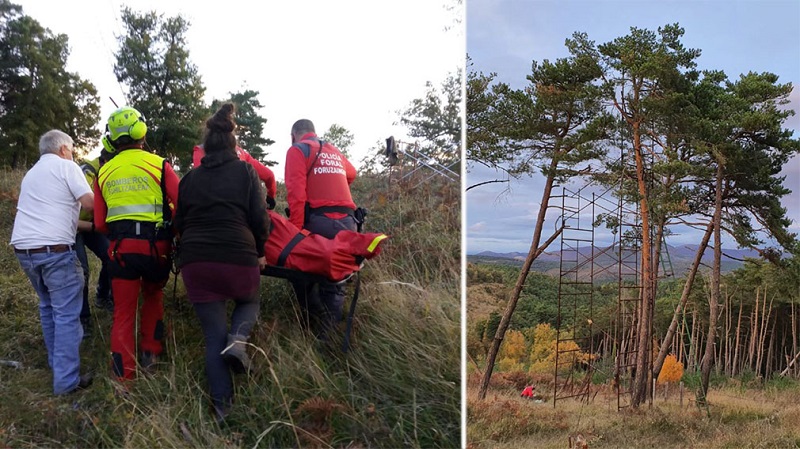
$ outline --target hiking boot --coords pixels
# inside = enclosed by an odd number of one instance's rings
[[[221,426],[226,423],[226,419],[230,413],[231,405],[215,405],[213,406],[215,422]]]
[[[93,376],[90,372],[86,374],[80,375],[79,382],[75,388],[66,394],[71,394],[89,388],[93,382]]]
[[[156,366],[158,362],[158,356],[148,351],[143,351],[140,358],[140,364],[142,369],[145,373],[152,374],[156,371]]]
[[[230,335],[229,333],[227,340],[227,345],[220,354],[232,370],[237,374],[249,372],[251,368],[251,361],[246,351],[246,337],[238,335]]]

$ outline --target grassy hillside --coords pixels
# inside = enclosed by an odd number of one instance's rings
[[[708,395],[709,407],[700,409],[694,401],[701,382],[697,359],[688,355],[693,340],[688,332],[676,340],[683,344],[681,352],[671,351],[682,356],[682,368],[674,371],[685,386],[682,399],[675,382],[668,389],[659,383],[653,404],[646,403],[638,410],[626,409],[619,411],[613,377],[616,353],[610,350],[602,352],[604,338],[613,335],[617,287],[614,283],[595,286],[592,319],[598,358],[593,364],[591,383],[586,378],[586,371],[577,366],[573,373],[575,386],[587,380],[589,402],[567,399],[553,403],[555,366],[549,358],[554,347],[555,335],[537,334],[536,325],[547,322],[554,327],[559,319],[557,308],[558,280],[544,274],[532,272],[527,279],[495,366],[485,400],[478,399],[479,383],[486,368],[486,356],[518,273],[518,268],[498,264],[469,263],[467,267],[468,300],[467,315],[467,427],[469,448],[561,448],[565,447],[618,448],[779,448],[800,447],[800,405],[800,383],[795,372],[786,377],[779,376],[790,359],[793,315],[797,302],[797,268],[788,260],[785,268],[749,262],[741,269],[722,277],[726,303],[722,309],[717,347],[729,348],[732,337],[744,355],[751,321],[740,334],[723,323],[734,323],[735,315],[726,312],[743,310],[745,323],[757,303],[752,301],[770,289],[769,310],[762,299],[760,311],[774,318],[769,328],[751,332],[755,335],[773,336],[764,345],[766,356],[777,354],[776,363],[739,364],[734,373],[722,357],[714,363]],[[653,327],[657,345],[662,339],[683,288],[682,279],[659,281]],[[705,329],[707,283],[701,277],[694,286],[685,320],[687,330],[697,320],[697,328]],[[535,384],[538,402],[520,398],[521,390],[529,383]],[[559,375],[560,396],[567,396],[563,386],[567,376]],[[568,304],[562,320],[568,322],[571,309]],[[572,445],[579,436],[588,446]],[[623,395],[621,403],[629,403],[629,398]]]
[[[744,382],[738,379],[714,378],[714,386],[709,393],[710,412],[695,405],[693,391],[685,388],[682,399],[678,387],[674,385],[667,391],[661,385],[652,406],[644,406],[639,410],[625,409],[617,411],[617,396],[608,385],[592,386],[592,400],[588,404],[574,399],[559,400],[555,407],[551,398],[551,387],[545,382],[537,382],[537,396],[545,397],[543,402],[520,398],[521,387],[515,381],[527,381],[524,377],[501,373],[493,375],[492,386],[484,402],[478,399],[479,373],[473,372],[469,377],[467,403],[468,425],[468,449],[495,448],[501,449],[524,448],[557,449],[571,447],[588,447],[594,449],[645,448],[696,449],[725,448],[793,448],[800,446],[800,386],[795,380],[779,379],[762,384],[757,381]],[[589,446],[571,446],[579,438]]]
[[[429,183],[414,189],[407,185],[390,185],[385,178],[357,179],[353,193],[358,203],[370,209],[367,229],[385,232],[391,236],[381,255],[364,267],[350,353],[318,347],[313,337],[299,328],[294,298],[285,280],[262,277],[261,316],[252,338],[255,370],[249,377],[235,376],[236,402],[229,420],[220,428],[214,421],[206,394],[202,334],[179,277],[175,285],[171,277],[165,292],[165,318],[169,327],[165,356],[154,375],[137,378],[128,397],[117,396],[109,365],[110,312],[93,310],[94,335],[81,346],[83,369],[95,372],[95,383],[89,390],[65,397],[54,397],[38,316],[37,297],[7,244],[0,254],[0,359],[21,362],[22,369],[0,366],[0,447],[458,447],[460,443],[460,315],[459,286],[460,218],[458,185]],[[0,174],[0,239],[8,243],[15,211],[16,197],[23,173],[5,171]],[[97,262],[91,255],[93,286],[96,281]]]

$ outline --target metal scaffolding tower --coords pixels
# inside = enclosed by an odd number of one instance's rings
[[[555,406],[558,400],[576,397],[588,402],[590,390],[592,371],[591,358],[593,354],[592,325],[594,268],[594,228],[592,224],[594,213],[594,196],[588,202],[581,194],[581,190],[573,191],[563,188],[561,197],[561,255],[559,267],[558,302],[558,310],[556,324],[556,340],[553,401]],[[587,347],[590,360],[586,360],[584,351]],[[578,367],[584,368],[579,374]],[[582,375],[580,380],[576,377]]]
[[[592,183],[577,190],[562,188],[562,195],[553,197],[561,200],[559,226],[563,227],[560,238],[560,252],[554,380],[554,407],[559,399],[576,398],[588,402],[591,398],[591,382],[595,369],[594,362],[597,358],[593,325],[595,285],[602,276],[612,274],[617,262],[615,242],[599,247],[595,241],[598,217],[616,217],[618,207],[611,194],[612,187],[600,193],[588,191],[597,188]]]
[[[637,330],[642,297],[641,248],[642,227],[638,202],[626,200],[622,192],[622,185],[614,185],[603,191],[592,182],[576,190],[562,188],[561,195],[552,197],[559,203],[560,214],[558,226],[563,226],[560,242],[560,250],[553,402],[569,398],[578,398],[584,401],[591,400],[591,380],[595,370],[596,343],[593,331],[594,295],[600,281],[616,279],[617,289],[617,309],[615,323],[613,356],[615,360],[613,377],[620,410],[631,403],[632,383],[638,348]],[[597,230],[603,221],[611,231],[614,240],[597,245]]]
[[[642,227],[638,204],[626,207],[623,198],[619,197],[618,222],[619,241],[617,250],[618,264],[618,294],[617,317],[615,329],[615,338],[617,345],[615,357],[615,365],[614,382],[617,392],[618,410],[630,406],[632,397],[632,388],[638,350],[638,325],[642,302],[642,290],[640,258],[642,234]]]

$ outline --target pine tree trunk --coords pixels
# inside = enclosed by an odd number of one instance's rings
[[[732,324],[731,303],[731,299],[726,285],[724,298],[725,304],[725,313],[726,319],[724,343],[725,348],[724,367],[725,367],[724,371],[726,376],[730,376],[732,371],[731,363],[732,359],[732,351],[731,332]]]
[[[737,323],[736,330],[734,352],[733,360],[732,364],[733,366],[733,370],[732,375],[737,375],[740,370],[738,363],[740,344],[741,327],[743,307],[743,301],[740,301],[740,305]]]
[[[554,174],[559,159],[555,155],[551,160],[550,168],[543,191],[531,246],[529,252],[521,270],[499,325],[487,357],[487,366],[480,385],[479,399],[485,399],[498,352],[523,288],[533,262],[560,233],[561,229],[557,230],[547,241],[544,245],[540,246],[541,236],[554,181]]]
[[[784,376],[791,370],[797,361],[800,357],[800,352],[799,352],[795,354],[795,355],[792,359],[788,364],[786,368],[782,371],[780,375],[783,377]]]
[[[685,367],[687,364],[684,358],[685,355],[684,350],[684,341],[686,328],[685,323],[685,308],[682,312],[682,317],[678,332],[676,337],[672,339],[677,343],[677,350],[676,354],[677,356],[677,360],[683,362]],[[663,368],[663,362],[662,365]]]
[[[759,373],[765,378],[767,373],[766,366],[769,363],[765,360],[764,355],[767,334],[769,326],[774,298],[771,300],[768,307],[766,306],[767,292],[766,284],[764,293],[763,302],[765,309],[762,315],[762,332],[760,344],[760,354],[759,358],[761,362],[758,366]]]
[[[759,325],[758,340],[758,346],[757,350],[755,371],[758,377],[763,377],[763,364],[764,348],[768,323],[767,307],[766,286],[765,287],[765,291],[762,297],[762,307],[761,320]]]
[[[664,338],[664,343],[654,362],[654,375],[657,377],[662,367],[667,354],[664,349],[674,337],[674,336],[682,310],[688,301],[692,286],[705,250],[712,234],[713,225],[711,222],[707,227],[703,237],[697,250],[694,259],[683,288],[681,298],[673,314],[672,320]]]
[[[775,349],[782,352],[783,359],[788,363],[790,358],[791,354],[789,354],[787,348],[788,348],[787,343],[788,333],[786,328],[785,323],[782,323],[782,328],[780,333],[781,337],[781,341],[779,345]],[[782,369],[783,367],[780,363],[780,357],[776,355],[774,361],[773,370],[776,371]]]
[[[650,359],[651,355],[651,317],[653,294],[652,290],[654,275],[652,268],[652,245],[650,227],[649,201],[645,177],[645,171],[639,122],[634,122],[633,127],[633,147],[636,165],[638,189],[640,200],[641,228],[642,249],[641,254],[641,304],[637,332],[638,342],[636,362],[636,370],[633,387],[631,404],[634,409],[647,400],[648,380],[651,371]]]
[[[697,335],[698,334],[697,329],[699,327],[697,317],[697,307],[695,306],[692,311],[692,321],[690,331],[691,332],[690,337],[689,360],[688,359],[687,369],[694,371],[696,368],[696,363],[697,347],[699,339]]]
[[[775,341],[775,333],[777,321],[777,316],[776,319],[772,320],[772,326],[767,351],[766,363],[765,372],[765,379],[769,379],[774,369],[773,352]]]
[[[757,336],[757,328],[759,305],[759,300],[760,288],[757,286],[756,293],[755,305],[751,316],[751,331],[749,337],[749,345],[748,362],[748,366],[751,371],[755,371],[754,370],[753,364],[756,346]]]
[[[709,298],[709,322],[706,340],[705,353],[702,361],[701,370],[701,390],[698,398],[698,402],[703,405],[707,404],[707,398],[711,371],[714,360],[714,346],[717,321],[717,311],[720,295],[721,259],[721,224],[722,202],[722,185],[723,167],[721,162],[718,157],[717,165],[715,197],[714,224],[714,258],[712,272],[711,286]]]
[[[792,354],[798,354],[797,343],[797,325],[795,308],[794,301],[789,305],[791,305],[791,324],[792,330],[791,328],[792,340]]]

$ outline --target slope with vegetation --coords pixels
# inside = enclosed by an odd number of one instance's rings
[[[330,346],[319,345],[314,337],[301,329],[293,293],[284,279],[262,278],[261,315],[252,337],[254,373],[236,379],[235,405],[223,428],[217,425],[208,409],[202,335],[179,276],[172,276],[165,292],[165,318],[168,328],[165,354],[154,373],[137,378],[128,395],[119,395],[110,374],[109,354],[110,313],[99,309],[93,312],[93,335],[81,344],[82,366],[96,374],[94,385],[85,392],[54,398],[38,316],[38,299],[8,245],[0,253],[0,447],[457,447],[460,443],[460,193],[458,183],[442,181],[424,170],[401,180],[391,174],[401,167],[387,168],[379,144],[352,187],[355,201],[370,210],[365,229],[390,234],[382,254],[364,267],[349,352],[340,351],[344,329]],[[69,133],[78,145],[77,159],[98,146],[99,102],[93,83],[65,70],[70,44],[65,35],[55,35],[8,0],[0,0],[0,127],[0,240],[9,241],[23,172],[38,160],[37,141],[42,132],[56,127]],[[263,135],[265,121],[257,92],[246,90],[205,104],[203,81],[186,48],[188,23],[182,16],[166,17],[154,11],[141,13],[124,6],[121,12],[121,33],[112,71],[128,96],[127,102],[148,117],[148,144],[184,172],[190,167],[191,148],[200,138],[200,124],[223,100],[236,103],[240,145],[268,166],[265,147],[275,142]],[[398,119],[432,157],[448,163],[457,160],[460,149],[461,72],[445,80],[442,93],[428,83],[424,98],[411,101]],[[342,125],[333,125],[321,135],[348,150],[355,137]],[[285,189],[280,185],[277,210],[284,210]],[[98,273],[97,261],[91,257],[93,284]]]
[[[170,279],[164,299],[168,328],[166,354],[154,374],[137,378],[129,396],[117,396],[109,365],[110,313],[94,309],[94,333],[81,347],[82,365],[97,374],[95,384],[87,391],[64,397],[53,397],[38,316],[38,299],[8,246],[0,253],[0,299],[4,313],[0,317],[0,359],[21,363],[21,368],[0,366],[0,445],[15,447],[456,447],[460,440],[460,406],[459,209],[451,207],[459,189],[455,184],[427,183],[415,189],[408,185],[388,185],[385,176],[359,178],[353,187],[357,202],[370,209],[366,228],[391,235],[381,256],[365,264],[349,353],[341,353],[341,335],[330,347],[318,346],[314,337],[300,328],[296,303],[287,282],[277,278],[263,278],[261,317],[251,340],[255,369],[249,377],[236,377],[236,403],[229,421],[220,429],[208,409],[202,334],[180,279]],[[0,239],[9,240],[14,217],[16,198],[23,172],[5,170],[0,179]],[[97,262],[93,257],[92,282],[96,282]]]

